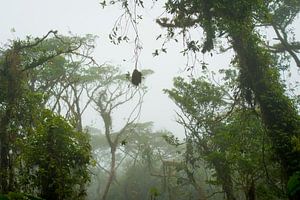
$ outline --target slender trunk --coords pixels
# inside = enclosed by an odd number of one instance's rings
[[[74,92],[75,104],[74,111],[74,115],[76,122],[76,130],[80,132],[82,132],[83,129],[82,124],[82,114],[80,104],[80,98],[81,94],[78,95],[77,91],[76,88],[77,90],[77,85],[73,86],[75,87],[72,87]]]
[[[111,156],[110,171],[108,179],[104,190],[102,196],[101,200],[106,200],[110,187],[112,182],[115,177],[116,159],[116,151],[117,145],[118,143],[112,141],[110,133],[111,133],[111,125],[112,125],[110,113],[103,110],[102,109],[101,116],[104,122],[105,128],[105,134],[106,138],[111,150]]]
[[[190,180],[191,181],[194,188],[197,192],[199,196],[198,195],[198,200],[207,200],[207,198],[202,187],[195,181],[194,177],[190,177],[189,173],[188,176]]]
[[[0,185],[1,193],[7,193],[9,190],[8,185],[9,187],[9,134],[7,130],[7,128],[9,124],[9,120],[12,112],[11,105],[9,105],[4,115],[0,120],[0,153],[1,151],[0,156]]]
[[[9,191],[14,191],[15,189],[15,176],[13,163],[14,161],[14,156],[9,154],[9,162],[8,166],[9,164],[8,170],[9,174],[8,175],[8,179],[9,183],[8,188]]]
[[[221,182],[223,191],[225,192],[226,198],[226,199],[231,200],[236,200],[233,190],[233,183],[230,170],[228,164],[227,165],[226,161],[220,160],[214,160],[212,163],[216,171],[217,177]]]
[[[234,193],[233,186],[233,182],[231,174],[231,171],[228,163],[226,160],[226,159],[215,158],[215,159],[211,161],[211,162],[213,166],[216,171],[217,177],[217,179],[221,182],[222,188],[225,193],[227,200],[236,200]],[[203,145],[203,147],[206,152],[205,154],[207,155],[211,153],[211,149],[210,149],[205,145]]]
[[[284,171],[285,183],[295,172],[300,171],[300,152],[295,150],[293,147],[292,140],[293,137],[299,137],[300,127],[300,120],[297,112],[294,106],[288,97],[284,95],[284,90],[279,80],[278,70],[271,68],[272,60],[269,54],[262,48],[258,44],[260,41],[251,28],[244,25],[240,25],[241,30],[237,31],[233,28],[229,28],[229,34],[232,39],[233,47],[237,54],[239,59],[241,80],[246,86],[252,90],[260,107],[263,121],[268,130],[269,137],[270,137],[276,154]]]
[[[111,163],[109,176],[107,182],[101,199],[104,200],[108,199],[107,198],[108,193],[113,180],[115,177],[115,172],[116,156],[116,146],[112,146],[111,149]]]
[[[1,155],[0,162],[0,192],[3,193],[7,193],[8,191],[8,162],[9,149],[8,144],[9,146],[8,138],[8,134],[5,129],[6,129],[6,126],[1,126],[5,123],[3,123],[4,119],[1,119],[1,122],[0,127],[1,125],[0,134],[0,157]]]
[[[185,166],[185,171],[189,180],[194,188],[197,192],[199,196],[198,195],[199,199],[197,200],[207,200],[207,198],[203,189],[196,181],[193,173],[189,170],[187,166]]]
[[[250,184],[250,186],[246,192],[245,196],[246,194],[246,200],[255,200],[256,198],[255,192],[256,194],[255,189],[255,184],[253,179]]]

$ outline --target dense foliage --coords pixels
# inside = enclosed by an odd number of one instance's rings
[[[7,194],[8,199],[33,199],[33,195],[42,197],[46,199],[81,199],[85,194],[84,184],[89,180],[87,169],[90,160],[90,149],[87,135],[80,131],[75,131],[75,128],[63,118],[58,116],[51,111],[46,109],[44,101],[47,101],[47,89],[38,91],[31,85],[33,79],[31,75],[32,70],[36,68],[43,67],[48,68],[47,63],[51,63],[52,59],[75,53],[85,43],[85,39],[75,38],[65,38],[58,36],[55,31],[50,31],[47,35],[42,38],[37,38],[33,39],[29,37],[24,41],[14,41],[5,49],[1,52],[0,81],[1,94],[0,105],[0,130],[1,142],[0,146],[1,150],[0,171],[1,178],[0,184],[1,194]],[[48,38],[52,33],[56,39]],[[31,193],[32,195],[24,195],[20,193]],[[49,45],[54,42],[56,45]]]
[[[45,199],[83,199],[86,192],[79,187],[84,183],[88,182],[89,176],[87,169],[90,158],[90,148],[87,135],[81,132],[75,131],[73,127],[69,124],[60,116],[55,116],[50,110],[44,110],[41,114],[35,129],[35,133],[30,134],[23,142],[22,140],[23,146],[21,156],[25,166],[20,174],[22,177],[22,184],[32,193],[38,190],[40,191],[40,196]]]

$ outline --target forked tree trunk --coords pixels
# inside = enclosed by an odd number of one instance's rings
[[[106,112],[103,110],[102,109],[101,116],[104,122],[105,128],[105,135],[111,151],[111,158],[110,169],[108,179],[101,197],[101,200],[106,200],[109,190],[114,178],[115,178],[116,162],[116,149],[118,144],[117,141],[113,141],[111,137],[111,128],[112,124],[111,119],[110,112]]]

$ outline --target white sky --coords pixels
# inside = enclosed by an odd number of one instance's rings
[[[8,0],[1,0],[0,7],[0,45],[5,44],[8,39],[23,38],[28,35],[37,36],[45,35],[50,29],[58,30],[60,34],[66,34],[70,31],[74,34],[78,35],[93,34],[99,36],[97,43],[97,47],[94,54],[95,58],[100,64],[108,61],[114,65],[122,67],[132,71],[134,65],[132,60],[133,52],[133,46],[128,44],[119,46],[113,45],[109,42],[108,36],[116,19],[120,14],[119,10],[115,8],[109,8],[103,9],[99,4],[99,0]],[[175,107],[169,98],[161,92],[163,88],[171,88],[172,84],[172,78],[181,74],[180,67],[184,67],[185,59],[178,53],[180,49],[169,50],[171,53],[154,59],[152,56],[154,49],[160,47],[160,43],[155,42],[155,37],[160,33],[161,29],[155,22],[156,15],[151,16],[149,11],[147,18],[149,24],[140,25],[140,33],[142,38],[143,48],[139,61],[141,69],[150,68],[156,72],[145,81],[150,90],[145,98],[140,122],[149,121],[155,121],[155,129],[166,129],[171,131],[180,136],[183,129],[175,123],[175,115],[173,111]],[[99,121],[99,117],[90,115],[84,119],[87,125],[94,124],[97,128]],[[10,29],[15,28],[14,34]],[[129,62],[123,62],[124,58]]]
[[[112,64],[126,69],[131,71],[134,65],[132,60],[133,52],[133,46],[128,44],[116,46],[109,42],[108,36],[120,12],[116,7],[103,9],[99,4],[100,0],[0,0],[0,25],[1,29],[0,34],[0,45],[6,43],[8,39],[23,38],[27,35],[38,36],[45,35],[50,29],[58,30],[60,34],[68,35],[69,30],[75,35],[93,34],[99,36],[97,43],[97,47],[94,54],[95,58],[100,64],[108,61]],[[145,18],[144,22],[138,27],[143,45],[143,49],[139,61],[139,65],[140,69],[152,69],[155,73],[146,80],[146,85],[150,88],[145,98],[140,122],[149,121],[154,121],[156,129],[166,129],[171,131],[177,135],[183,135],[183,130],[175,121],[175,106],[172,102],[162,91],[163,88],[172,88],[172,81],[173,77],[185,74],[183,71],[187,60],[179,54],[181,46],[169,43],[168,53],[157,57],[153,58],[152,54],[156,48],[160,48],[160,43],[155,40],[156,36],[165,31],[155,23],[155,19],[161,14],[161,10],[157,8],[153,10],[146,10],[144,14]],[[213,63],[213,66],[219,68],[225,68],[230,59],[230,55],[226,58],[214,55],[214,57],[206,56],[206,62]],[[92,123],[97,127],[99,117],[90,115],[84,119],[87,126]],[[10,32],[13,27],[16,32]],[[200,35],[200,31],[195,33]],[[123,59],[127,60],[125,63]]]

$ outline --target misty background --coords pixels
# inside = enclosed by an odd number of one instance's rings
[[[134,70],[134,45],[132,42],[115,45],[111,43],[108,37],[117,19],[121,14],[121,10],[116,6],[110,6],[103,9],[97,0],[54,0],[50,1],[42,0],[12,0],[1,2],[0,13],[0,27],[1,25],[0,40],[2,46],[10,39],[24,39],[27,35],[35,37],[44,35],[50,30],[57,30],[59,34],[66,35],[83,35],[90,34],[98,36],[95,50],[93,54],[94,58],[100,65],[105,63],[119,67],[125,72]],[[196,76],[201,74],[201,70],[196,68],[192,71],[187,71],[187,58],[181,54],[183,42],[171,42],[166,45],[167,52],[155,57],[151,54],[162,46],[162,41],[156,40],[156,37],[164,31],[155,21],[158,17],[164,16],[162,7],[164,2],[157,2],[154,7],[143,10],[143,19],[138,26],[139,34],[143,48],[138,60],[138,66],[139,70],[150,69],[155,72],[143,81],[148,88],[148,92],[144,98],[141,115],[138,122],[153,121],[155,129],[165,129],[170,131],[179,137],[183,137],[183,128],[176,123],[175,105],[162,90],[167,88],[169,90],[172,86],[172,81],[175,76],[183,76],[187,77],[190,75]],[[227,67],[231,59],[231,53],[219,55],[215,53],[212,57],[206,54],[198,61],[208,63],[209,70],[216,70]],[[99,116],[91,110],[83,115],[84,125],[100,128],[102,123]],[[198,37],[202,37],[202,31],[197,30],[194,34],[199,35]],[[122,117],[114,120],[122,122]]]

